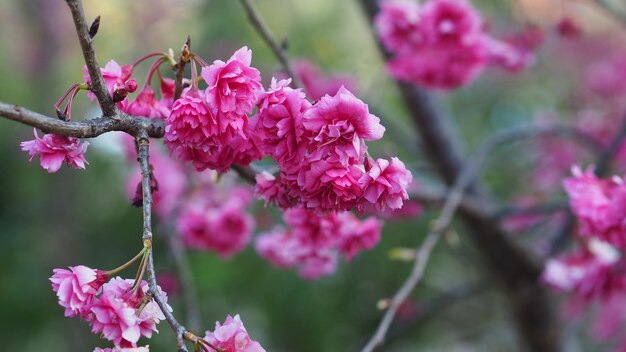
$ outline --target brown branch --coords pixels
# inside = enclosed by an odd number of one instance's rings
[[[190,61],[190,50],[191,42],[189,34],[181,50],[181,54],[179,59],[175,67],[176,72],[175,79],[175,89],[174,96],[173,100],[176,101],[181,96],[183,89],[183,81],[185,69],[186,64]]]
[[[560,343],[558,320],[549,301],[546,288],[540,285],[538,281],[542,266],[531,252],[521,247],[501,226],[498,220],[493,218],[487,210],[484,214],[476,214],[459,210],[459,215],[467,227],[465,232],[477,247],[486,265],[501,288],[505,291],[523,348],[529,351],[558,351]],[[425,92],[407,83],[397,82],[398,87],[421,139],[425,154],[446,184],[450,185],[456,182],[462,172],[465,158],[457,137],[448,118],[437,109],[431,97]],[[481,191],[480,182],[471,182],[468,186],[468,193],[481,201],[486,209],[495,208],[485,193]],[[359,0],[371,23],[379,9],[376,0]],[[390,54],[383,49],[382,43],[377,42],[385,58],[389,60]]]
[[[142,208],[143,216],[143,225],[142,238],[145,245],[149,246],[147,261],[146,280],[148,281],[149,289],[148,294],[155,300],[165,317],[172,330],[176,336],[178,352],[189,352],[184,342],[185,339],[190,341],[197,342],[198,337],[190,332],[181,324],[178,321],[170,310],[169,307],[161,295],[156,280],[156,273],[154,267],[152,240],[152,206],[151,179],[152,175],[149,160],[149,137],[146,131],[142,130],[136,137],[136,141],[138,148],[138,155],[137,159],[140,165],[142,180],[141,179],[143,202]]]
[[[86,20],[81,0],[65,0],[70,9],[73,19],[80,44],[91,81],[90,89],[95,95],[101,107],[104,117],[113,118],[118,117],[117,110],[105,84],[100,69],[93,46],[93,39],[89,32],[90,28]]]
[[[81,121],[65,121],[37,113],[24,108],[20,106],[0,102],[0,116],[34,127],[38,128],[48,133],[53,133],[68,136],[83,138],[92,138],[108,132],[117,131],[125,132],[136,137],[140,130],[145,130],[151,138],[161,138],[164,134],[164,121],[157,119],[150,119],[143,117],[127,115],[117,111],[116,118],[112,119],[103,117]]]
[[[293,87],[305,89],[299,77],[296,74],[288,58],[285,50],[282,46],[278,44],[271,31],[254,5],[251,0],[240,0],[240,1],[244,8],[252,25],[270,48],[283,67],[287,74],[292,80]]]

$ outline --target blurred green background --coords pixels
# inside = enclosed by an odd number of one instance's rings
[[[51,176],[19,150],[19,141],[32,139],[32,128],[0,118],[0,347],[4,351],[91,351],[96,346],[110,346],[91,333],[86,323],[64,317],[48,281],[53,268],[81,264],[109,270],[131,257],[140,249],[141,211],[130,206],[123,185],[128,168],[113,139],[103,136],[92,142],[87,157],[90,163],[85,172],[64,168]],[[228,314],[240,314],[252,338],[261,342],[267,351],[355,351],[368,339],[381,315],[376,302],[392,294],[409,272],[411,264],[388,259],[390,249],[400,246],[414,247],[420,242],[436,210],[431,209],[418,219],[386,223],[380,245],[349,263],[342,263],[336,275],[313,282],[302,281],[295,272],[274,269],[250,248],[227,262],[209,253],[189,252],[200,301],[202,321],[207,330]],[[354,77],[359,93],[388,128],[386,138],[371,145],[374,156],[400,155],[423,185],[436,182],[421,153],[414,131],[395,88],[386,74],[369,26],[356,0],[257,0],[258,7],[279,39],[287,38],[290,57],[307,58],[327,72],[344,72]],[[424,280],[400,315],[384,351],[515,351],[515,337],[504,300],[480,267],[480,259],[462,235],[451,234],[436,249]],[[102,1],[86,0],[87,19],[103,16],[95,44],[101,65],[112,59],[126,64],[149,52],[180,48],[186,35],[191,34],[193,50],[209,61],[226,58],[244,44],[253,49],[253,64],[261,70],[265,86],[280,66],[250,25],[237,0],[170,0]],[[0,1],[0,101],[19,104],[48,115],[54,115],[53,104],[71,84],[82,81],[82,58],[69,13],[63,0]],[[515,77],[489,69],[475,83],[452,94],[435,94],[441,107],[453,117],[468,153],[494,130],[535,121],[538,112],[558,112],[565,120],[572,109],[572,85],[576,85],[578,63],[559,59],[559,39],[549,38],[533,69]],[[541,1],[483,1],[473,2],[489,20],[491,33],[510,34],[528,22],[550,29],[564,9],[543,10]],[[521,153],[529,144],[513,145],[498,151],[483,174],[502,202],[533,190],[526,180],[533,156]],[[157,272],[174,273],[174,267],[157,226],[155,251]],[[165,321],[149,343],[152,351],[172,351],[176,343]],[[595,345],[588,342],[583,328],[574,324],[566,333],[575,352]],[[94,104],[79,94],[74,109],[73,117],[95,116]],[[520,234],[520,241],[537,244],[548,232],[540,227],[530,234]],[[598,33],[607,33],[604,25],[591,10],[589,24]],[[184,322],[181,296],[173,295],[169,300]],[[550,197],[563,198],[558,189]]]

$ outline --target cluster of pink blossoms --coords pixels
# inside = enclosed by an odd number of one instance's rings
[[[570,206],[579,221],[580,226],[578,232],[582,245],[578,251],[559,258],[553,258],[548,261],[542,278],[547,284],[561,291],[573,291],[578,298],[586,301],[597,298],[608,299],[613,295],[626,290],[626,262],[622,254],[626,246],[626,225],[623,221],[626,217],[626,185],[621,178],[600,179],[595,176],[592,167],[583,172],[578,166],[572,169],[573,177],[564,180],[564,186],[570,200]]]
[[[153,332],[157,332],[156,325],[165,318],[157,303],[147,298],[148,284],[144,281],[133,290],[134,280],[125,280],[118,277],[110,279],[106,272],[89,268],[83,265],[68,268],[71,270],[56,269],[50,280],[59,300],[59,304],[65,308],[65,317],[78,317],[88,322],[91,326],[94,333],[99,333],[104,338],[113,342],[117,349],[128,348],[137,348],[137,341],[143,336],[150,338]],[[161,296],[167,300],[165,293],[160,291]]]
[[[226,62],[217,60],[211,65],[202,68],[202,78],[208,86],[204,91],[193,86],[186,89],[180,98],[174,102],[170,115],[166,118],[166,132],[164,138],[165,143],[178,159],[189,162],[199,171],[210,169],[225,173],[233,164],[248,165],[251,161],[261,159],[262,155],[257,145],[258,141],[255,133],[250,128],[247,115],[253,111],[257,98],[257,93],[262,89],[259,70],[250,66],[252,52],[246,47],[242,47]]]
[[[528,65],[532,60],[531,51],[534,47],[527,41],[521,41],[516,38],[505,41],[496,40],[486,33],[479,12],[466,0],[429,0],[422,6],[413,1],[388,1],[382,4],[382,9],[374,21],[382,43],[395,56],[388,64],[388,70],[397,79],[414,83],[428,88],[454,89],[467,84],[477,77],[486,65],[491,64],[500,66],[511,71],[518,71]]]
[[[233,186],[228,189],[228,195],[220,193],[215,185],[208,184],[185,201],[177,220],[177,229],[186,245],[192,248],[212,251],[224,258],[229,258],[244,249],[251,239],[254,228],[254,219],[245,211],[253,199],[251,189],[242,186],[238,187]]]
[[[381,138],[385,130],[378,117],[369,113],[367,105],[342,86],[334,96],[326,95],[313,105],[306,100],[303,92],[288,87],[288,81],[272,81],[271,89],[260,96],[257,113],[252,119],[252,123],[261,140],[260,147],[264,153],[271,156],[281,170],[277,177],[266,173],[257,175],[257,194],[263,199],[284,209],[299,207],[328,211],[360,209],[373,203],[380,209],[399,209],[408,197],[407,188],[412,180],[412,175],[398,158],[372,160],[366,153],[367,147],[364,141],[373,141]]]
[[[259,235],[256,241],[257,251],[265,258],[275,265],[282,268],[289,268],[296,267],[301,277],[308,279],[315,279],[334,273],[337,266],[339,254],[344,254],[349,261],[361,251],[373,248],[379,242],[382,222],[373,217],[361,220],[350,212],[331,212],[323,214],[302,208],[295,208],[284,211],[284,221],[290,228],[278,228]]]

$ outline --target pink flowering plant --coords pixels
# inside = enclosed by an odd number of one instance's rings
[[[591,336],[618,351],[626,351],[626,321],[622,302],[626,295],[626,133],[626,46],[591,37],[576,15],[546,20],[533,1],[514,6],[514,14],[529,12],[517,28],[495,21],[481,2],[466,0],[361,0],[385,66],[374,80],[326,70],[309,58],[289,59],[287,41],[277,42],[251,0],[240,0],[251,22],[281,64],[279,69],[262,66],[255,42],[193,47],[188,36],[181,49],[149,52],[129,64],[110,59],[100,68],[95,52],[100,16],[89,25],[80,0],[67,0],[86,65],[73,68],[79,81],[71,84],[54,105],[55,118],[0,102],[0,115],[33,127],[34,138],[21,142],[22,159],[36,160],[47,173],[60,177],[97,164],[88,154],[101,147],[87,140],[116,131],[107,143],[124,156],[126,181],[106,187],[124,189],[127,204],[141,214],[141,227],[135,233],[134,257],[111,265],[112,257],[92,256],[87,262],[53,270],[49,279],[60,314],[79,321],[100,340],[94,352],[148,352],[161,330],[171,330],[178,351],[243,352],[308,349],[272,338],[277,322],[260,317],[255,308],[238,303],[235,309],[212,297],[196,297],[194,269],[219,263],[246,282],[245,292],[232,292],[235,299],[269,290],[271,299],[279,301],[286,316],[292,316],[292,297],[306,298],[307,318],[315,321],[318,298],[291,291],[281,280],[323,286],[348,281],[344,306],[383,310],[375,331],[358,344],[362,352],[388,348],[386,339],[401,334],[436,310],[442,301],[466,298],[480,286],[498,286],[506,296],[506,306],[518,334],[520,350],[558,352],[566,346],[549,292],[565,295],[562,316],[588,329]],[[465,269],[465,257],[480,256],[490,275],[469,289],[443,293],[431,302],[413,301],[411,295],[425,280],[423,291],[437,291],[448,276],[448,269],[438,272],[439,281],[424,279],[431,255],[440,267],[447,268],[434,251],[442,241]],[[413,263],[400,287],[383,295],[373,291],[373,277],[390,274],[377,262],[363,271],[359,265],[386,250],[388,259]],[[549,81],[541,92],[499,90],[501,81],[545,80],[545,66],[567,79],[567,92],[553,91]],[[404,122],[387,118],[400,110],[385,106],[397,89],[419,137],[419,146],[404,144],[405,136],[413,136]],[[477,109],[491,129],[510,123],[516,126],[468,141],[474,152],[465,152],[461,138],[478,124]],[[198,286],[206,291],[230,288],[223,271],[212,270]],[[536,142],[514,157],[500,158],[489,167],[488,158],[496,148],[506,154],[527,138]],[[98,103],[98,118],[75,119],[80,99]],[[406,235],[394,241],[421,241],[416,248],[388,246],[387,224]],[[526,106],[527,95],[547,100],[560,94],[567,103],[534,109]],[[324,329],[345,339],[358,333],[358,324],[337,328],[323,318]],[[422,213],[428,219],[426,235],[416,234],[408,220],[422,221]],[[468,112],[453,122],[463,125],[462,134],[450,129],[447,113]],[[489,108],[478,103],[476,87],[488,87]],[[445,103],[463,102],[463,111],[438,108],[440,95]],[[363,63],[348,62],[352,70],[376,71],[364,57]],[[216,323],[212,331],[203,327],[201,317],[208,313]],[[177,268],[160,272],[165,257]],[[496,66],[520,78],[490,72]],[[418,163],[412,153],[419,151],[429,164]],[[612,55],[596,54],[597,48],[612,48]],[[507,105],[518,106],[519,114],[511,117]],[[253,265],[254,273],[244,272],[239,265]],[[566,110],[569,122],[559,116],[558,109]],[[456,233],[455,219],[464,225]],[[612,11],[609,2],[596,2]]]

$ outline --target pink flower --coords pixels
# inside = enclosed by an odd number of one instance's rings
[[[96,347],[93,352],[149,352],[149,346],[137,347],[116,347],[118,346],[111,348],[104,348],[104,349]]]
[[[253,52],[246,47],[242,47],[226,62],[217,60],[211,65],[202,69],[202,77],[208,85],[206,92],[206,99],[210,106],[215,108],[220,112],[229,116],[234,115],[236,119],[243,115],[251,112],[256,101],[256,93],[263,88],[260,82],[261,78],[258,70],[250,66]]]
[[[508,42],[492,39],[488,41],[489,61],[491,64],[499,66],[511,72],[518,72],[530,65],[534,59],[534,55],[529,49],[517,46]]]
[[[244,249],[251,238],[254,225],[253,218],[244,211],[248,201],[243,201],[235,196],[223,204],[216,206],[212,204],[204,204],[192,201],[182,212],[177,222],[178,230],[187,245],[194,248],[214,251],[223,258],[228,258]]]
[[[133,69],[131,65],[127,65],[121,66],[113,60],[111,60],[104,66],[106,67],[100,69],[106,86],[112,97],[116,89],[124,87],[128,84],[133,84],[126,81],[135,81],[131,77]],[[91,85],[91,81],[86,65],[83,68],[85,82]],[[94,100],[96,99],[95,95],[90,91],[88,91],[88,97]]]
[[[381,10],[375,19],[375,25],[380,39],[387,49],[399,54],[410,51],[415,48],[423,44],[423,33],[419,30],[420,14],[420,8],[417,2],[410,1],[386,1],[381,4]]]
[[[279,99],[280,102],[274,104],[263,102],[266,107],[260,110],[254,117],[252,121],[253,129],[258,136],[260,142],[260,146],[264,153],[271,155],[281,169],[287,172],[296,172],[299,167],[306,150],[306,144],[304,140],[304,128],[302,124],[303,114],[312,107],[302,92],[285,87]],[[272,95],[277,96],[277,92],[275,90]]]
[[[362,194],[362,189],[358,182],[364,174],[363,166],[359,165],[351,165],[345,166],[337,162],[330,162],[323,160],[313,161],[301,170],[298,176],[297,183],[301,190],[301,200],[307,208],[317,208],[323,210],[350,210],[358,204]]]
[[[34,130],[35,140],[21,142],[21,149],[28,152],[30,156],[30,162],[38,154],[40,158],[40,164],[48,173],[53,173],[59,170],[63,162],[76,169],[84,169],[87,162],[84,155],[89,144],[88,142],[82,142],[77,138],[53,134],[46,134],[40,139],[35,128]]]
[[[153,332],[157,331],[156,325],[165,318],[157,303],[151,300],[143,306],[143,302],[148,290],[148,284],[143,280],[138,290],[132,291],[134,280],[125,280],[118,277],[111,280],[102,287],[102,294],[94,301],[91,311],[94,317],[90,320],[93,333],[102,333],[104,337],[114,342],[116,346],[129,347],[134,347],[141,336],[151,337]],[[160,296],[167,302],[167,295],[158,287]],[[137,310],[142,306],[140,314]]]
[[[257,137],[251,132],[245,115],[241,116],[236,119],[226,117],[222,114],[216,115],[205,102],[199,91],[189,88],[173,105],[171,115],[165,120],[166,128],[164,139],[165,143],[173,154],[180,160],[191,162],[198,171],[213,169],[223,173],[227,171],[232,164],[247,165],[254,160],[260,159],[262,155],[258,147]]]
[[[256,249],[259,254],[276,266],[282,268],[288,268],[295,267],[302,278],[312,280],[334,273],[337,269],[339,254],[343,252],[350,261],[358,252],[373,248],[379,240],[382,223],[374,218],[369,218],[362,221],[350,212],[343,212],[337,213],[331,212],[322,214],[315,211],[301,208],[296,208],[285,211],[283,218],[289,229],[277,228],[259,235],[256,241]]]
[[[373,141],[382,138],[385,129],[380,123],[380,119],[374,115],[369,113],[368,106],[343,87],[333,96],[326,95],[311,108],[304,113],[303,120],[304,128],[313,134],[313,142],[310,147],[310,152],[323,157],[327,154],[335,155],[342,164],[346,165],[351,161],[361,162],[366,149],[363,141]]]
[[[70,270],[60,269],[53,269],[53,275],[50,279],[53,289],[56,293],[59,300],[59,304],[65,308],[65,317],[72,317],[77,316],[85,317],[88,313],[92,302],[98,289],[106,282],[107,276],[105,272],[89,268],[85,266],[80,265],[73,267],[69,267]]]
[[[161,102],[156,99],[154,90],[149,86],[145,86],[132,103],[130,103],[126,100],[121,103],[120,109],[124,112],[131,115],[148,117],[149,118],[166,119],[170,114],[170,110],[164,106]]]
[[[451,90],[470,83],[481,73],[487,61],[487,49],[486,42],[480,38],[475,41],[446,46],[436,45],[424,46],[404,55],[397,56],[390,61],[387,67],[391,75],[397,79],[420,85],[425,87]]]
[[[300,258],[306,251],[292,234],[279,227],[258,236],[255,243],[255,248],[260,255],[271,263],[280,268],[290,268],[298,264]]]
[[[297,185],[293,182],[286,180],[284,175],[280,174],[277,178],[267,172],[263,172],[256,175],[255,192],[257,196],[265,201],[266,206],[269,204],[274,204],[284,210],[296,206],[299,202],[300,198],[297,193]]]
[[[543,282],[560,291],[573,291],[580,298],[587,300],[598,297],[605,299],[615,292],[623,291],[626,287],[626,278],[622,275],[625,268],[619,251],[606,242],[602,242],[596,239],[591,239],[583,250],[561,258],[552,258],[546,264],[542,277]]]
[[[325,95],[334,95],[343,86],[347,87],[350,91],[355,91],[356,86],[352,77],[345,74],[334,74],[326,75],[314,64],[307,60],[300,59],[295,61],[293,65],[295,73],[299,78],[305,90],[312,101],[316,101],[320,99]]]
[[[221,131],[216,115],[211,110],[202,97],[202,92],[192,88],[188,88],[174,104],[170,113],[165,122],[165,134],[164,139],[165,143],[174,153],[178,154],[178,149],[185,146],[197,147],[201,147],[209,137],[218,135]]]
[[[482,28],[483,24],[479,12],[466,0],[429,0],[423,5],[420,20],[420,29],[424,36],[425,41],[429,44],[438,44],[458,46],[459,45],[464,46],[476,41],[480,41],[483,34]]]
[[[582,236],[599,239],[619,248],[626,248],[626,225],[623,220],[626,215],[626,185],[623,180],[617,177],[610,179],[598,179],[593,173],[593,168],[589,168],[584,172],[578,167],[574,167],[572,171],[573,177],[566,179],[563,183],[570,200],[570,207],[582,225],[579,232]]]
[[[350,212],[339,213],[340,223],[339,233],[341,238],[338,245],[339,250],[346,255],[348,260],[352,260],[360,251],[371,249],[379,243],[382,226],[383,225],[381,221],[373,217],[368,218],[362,221],[357,218]]]
[[[408,199],[407,189],[412,181],[412,174],[406,168],[403,162],[396,157],[392,157],[390,162],[384,159],[378,159],[372,164],[370,169],[359,179],[359,183],[363,189],[363,198],[369,202],[376,205],[381,212],[384,208],[399,209],[402,207],[403,201]]]
[[[238,314],[233,318],[229,314],[223,324],[216,322],[215,330],[213,332],[207,331],[204,340],[224,352],[265,352],[262,346],[256,341],[251,340]]]
[[[141,331],[137,322],[138,318],[135,314],[135,309],[128,306],[121,297],[117,297],[106,290],[93,304],[91,310],[93,317],[91,321],[93,333],[102,333],[103,337],[113,342],[116,346],[133,347],[141,336]]]

